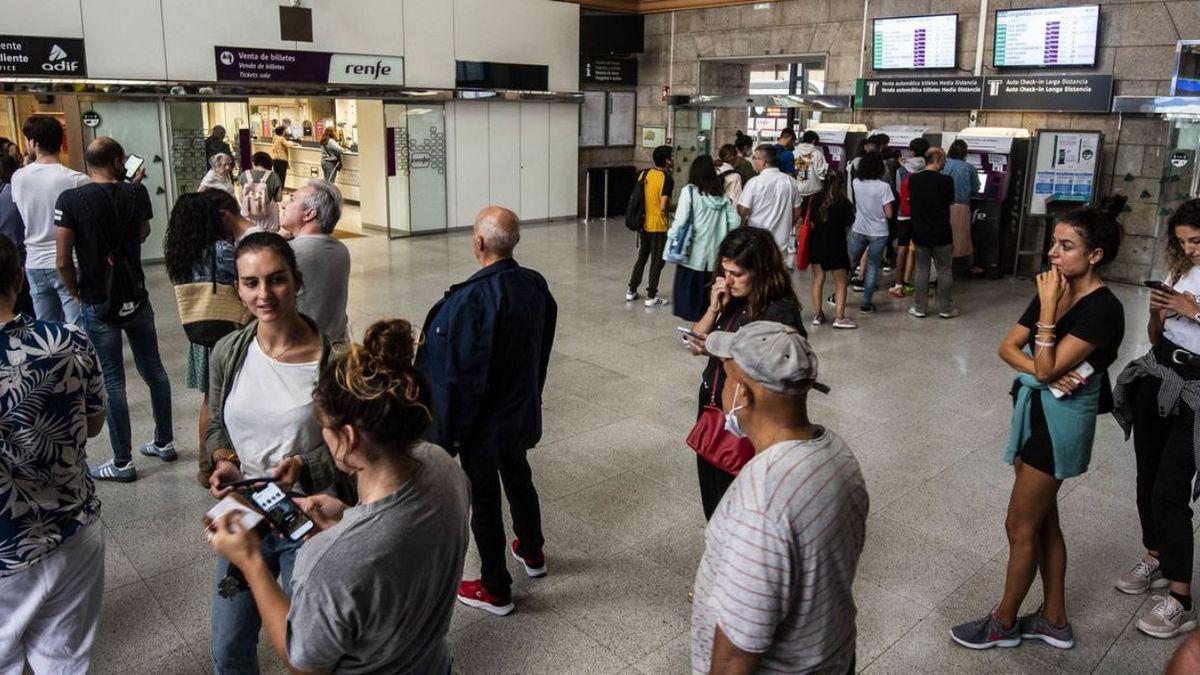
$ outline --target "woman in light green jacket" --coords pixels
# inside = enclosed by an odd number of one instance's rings
[[[713,160],[709,155],[699,155],[690,166],[688,184],[682,189],[672,225],[668,233],[668,245],[663,258],[678,262],[674,277],[674,315],[691,323],[704,315],[708,304],[718,248],[728,233],[740,225],[740,218],[732,201],[725,196],[723,182],[716,172]]]

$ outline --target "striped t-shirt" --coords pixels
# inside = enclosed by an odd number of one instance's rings
[[[864,540],[869,500],[857,460],[840,437],[827,430],[809,441],[787,441],[771,446],[746,465],[729,489],[707,527],[705,551],[695,581],[692,620],[691,660],[694,673],[709,673],[716,626],[739,650],[762,654],[759,671],[846,673],[855,654],[856,610],[852,594],[853,580]]]

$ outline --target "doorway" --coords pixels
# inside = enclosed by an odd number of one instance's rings
[[[445,110],[442,104],[423,103],[419,104],[385,103],[383,112],[385,129],[386,158],[387,232],[389,237],[394,238],[433,232],[445,232],[448,226],[447,201]]]
[[[1156,237],[1161,243],[1166,236],[1166,221],[1181,204],[1189,199],[1200,198],[1200,172],[1196,165],[1200,149],[1200,117],[1185,117],[1171,120],[1168,135],[1158,203]],[[1164,245],[1155,244],[1150,278],[1165,278]]]

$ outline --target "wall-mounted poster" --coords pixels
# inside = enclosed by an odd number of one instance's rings
[[[642,147],[649,148],[654,148],[666,144],[667,133],[666,127],[660,126],[644,126],[642,129]]]
[[[606,96],[604,91],[586,91],[580,111],[581,116],[579,146],[584,147],[599,147],[605,145],[606,133]]]
[[[608,113],[607,146],[635,146],[636,138],[635,124],[636,120],[636,92],[617,92],[609,92]]]

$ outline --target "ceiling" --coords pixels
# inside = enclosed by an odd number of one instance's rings
[[[647,14],[679,10],[726,6],[742,4],[752,4],[756,2],[773,2],[777,0],[558,0],[580,5],[586,8],[620,12]]]

